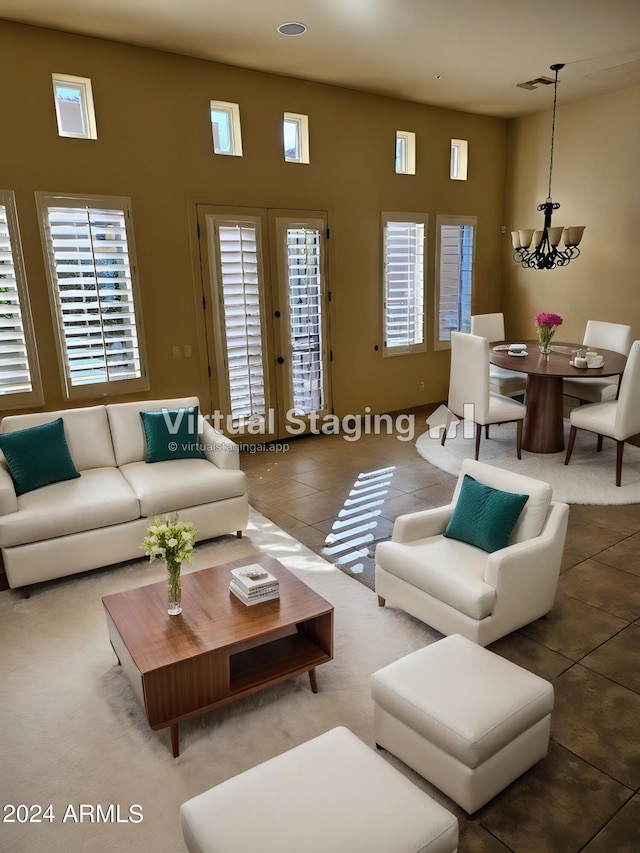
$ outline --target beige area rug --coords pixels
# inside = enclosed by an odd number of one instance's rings
[[[579,429],[569,465],[564,466],[565,452],[550,454],[536,454],[522,450],[522,459],[518,460],[516,454],[516,424],[505,424],[491,427],[489,440],[482,436],[479,459],[492,465],[546,481],[552,485],[555,499],[569,503],[603,505],[640,503],[640,448],[626,443],[624,452],[621,487],[615,486],[615,466],[616,444],[605,438],[602,453],[596,453],[596,436]],[[436,424],[429,423],[431,429],[417,438],[416,450],[427,461],[450,474],[458,475],[464,458],[473,458],[475,450],[474,424],[457,424],[442,448]],[[567,443],[569,424],[565,419],[565,447]]]
[[[172,759],[169,731],[152,732],[110,647],[101,600],[103,595],[161,580],[165,576],[162,565],[142,560],[37,586],[28,601],[17,591],[0,592],[0,625],[3,697],[0,714],[2,747],[1,792],[2,804],[51,807],[52,821],[2,823],[0,849],[5,853],[174,853],[185,850],[178,811],[182,802],[242,771],[338,725],[345,725],[374,749],[369,677],[375,670],[439,638],[436,632],[393,607],[378,608],[375,593],[320,558],[254,511],[244,539],[227,536],[199,546],[192,571],[263,551],[273,555],[335,606],[334,660],[317,668],[319,694],[312,694],[307,674],[180,724],[180,757]],[[446,798],[386,753],[380,754],[446,806]],[[111,804],[120,808],[111,813],[122,822],[95,823],[88,817],[99,803],[105,813]],[[131,807],[135,805],[143,821],[128,822]],[[86,816],[80,823],[81,805]]]

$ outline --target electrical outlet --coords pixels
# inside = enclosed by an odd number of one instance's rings
[[[183,349],[184,351],[184,357],[189,359],[192,355],[192,349],[191,345],[184,345]]]
[[[181,348],[179,345],[175,345],[174,347],[173,345],[173,359],[177,359],[181,357]]]
[[[423,381],[422,380],[419,384],[419,391],[424,392],[425,390],[425,382]]]

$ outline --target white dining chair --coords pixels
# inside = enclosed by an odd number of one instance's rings
[[[614,351],[628,356],[631,342],[632,327],[628,325],[592,320],[588,319],[583,340],[583,345],[596,351],[600,348]],[[588,402],[603,402],[616,399],[620,383],[620,375],[613,376],[569,378],[563,380],[563,394]]]
[[[570,432],[565,461],[566,466],[570,461],[578,428],[597,433],[597,452],[602,451],[603,437],[609,437],[617,441],[616,468],[616,486],[621,486],[621,479],[624,444],[627,439],[640,433],[640,340],[636,340],[632,346],[622,378],[618,398],[614,400],[578,406],[570,412]]]
[[[517,434],[516,445],[517,457],[521,459],[521,446],[523,421],[527,410],[525,405],[508,397],[490,391],[489,372],[489,343],[485,337],[459,332],[451,332],[451,360],[449,393],[447,406],[449,414],[441,439],[441,445],[445,444],[451,414],[461,418],[471,415],[476,427],[475,432],[475,459],[478,460],[482,428],[484,425],[487,438],[489,425],[511,422],[517,422]]]
[[[527,378],[526,374],[489,364],[490,390],[496,393],[511,397],[524,395],[525,391]],[[472,315],[470,328],[471,334],[486,338],[490,342],[505,341],[504,317],[503,313],[487,313],[489,314]]]

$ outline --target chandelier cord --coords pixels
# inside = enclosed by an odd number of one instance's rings
[[[549,181],[548,190],[548,199],[551,199],[551,189],[553,165],[554,147],[556,112],[557,90],[559,66],[554,66],[555,71],[554,92],[552,127],[551,141],[550,158]]]

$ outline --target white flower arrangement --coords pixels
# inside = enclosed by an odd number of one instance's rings
[[[154,516],[150,518],[151,523],[147,530],[147,534],[143,540],[141,547],[150,558],[150,560],[161,559],[169,566],[179,564],[185,560],[190,563],[193,561],[195,537],[198,531],[193,523],[180,521],[177,513],[163,518]]]

